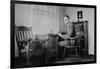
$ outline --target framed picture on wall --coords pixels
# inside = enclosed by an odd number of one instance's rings
[[[77,17],[81,19],[83,18],[83,12],[82,11],[78,11],[77,13]]]
[[[76,4],[58,3],[43,2],[25,1],[13,1],[11,0],[10,5],[11,3],[11,40],[11,68],[21,68],[36,67],[51,66],[68,65],[81,64],[96,63],[96,6],[94,5],[82,5]],[[78,18],[80,18],[82,19],[78,21]]]

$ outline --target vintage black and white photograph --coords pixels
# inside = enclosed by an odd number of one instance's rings
[[[95,32],[95,26],[96,22],[95,18],[96,14],[96,6],[77,5],[63,4],[48,3],[30,2],[32,3],[22,2],[18,1],[17,3],[16,1],[11,3],[12,14],[11,18],[12,22],[11,23],[11,27],[12,39],[15,39],[10,41],[12,41],[11,47],[11,52],[15,53],[12,55],[14,60],[12,60],[14,69],[15,68],[18,68],[35,67],[41,66],[58,65],[80,64],[85,63],[95,63],[96,61],[96,55]]]

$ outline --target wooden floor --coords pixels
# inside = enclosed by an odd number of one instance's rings
[[[46,63],[46,59],[44,55],[40,56],[34,56],[30,58],[30,63],[28,66],[26,63],[26,58],[16,58],[15,61],[14,67],[16,68],[20,68],[31,67],[43,65],[47,64]],[[59,63],[70,63],[77,62],[81,62],[94,61],[94,57],[93,56],[83,57],[79,58],[81,57],[77,57],[69,56],[70,57],[66,57],[63,59],[61,58],[56,61],[55,60],[54,58],[50,58],[50,63],[56,64]]]

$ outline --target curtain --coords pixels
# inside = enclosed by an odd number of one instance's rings
[[[32,29],[33,27],[32,31],[33,29],[33,34],[42,34],[53,33],[57,33],[58,32],[57,25],[58,27],[57,22],[57,16],[56,11],[57,13],[56,8],[56,6],[40,5],[32,5],[31,8],[32,11],[31,12],[32,16],[31,14],[32,22]]]

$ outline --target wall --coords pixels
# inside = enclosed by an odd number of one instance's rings
[[[59,33],[64,32],[66,28],[66,24],[65,26],[64,21],[65,9],[64,7],[58,7],[58,15],[57,13],[58,18],[59,28]]]
[[[81,20],[87,20],[88,22],[88,36],[89,40],[88,38],[89,44],[89,54],[94,54],[94,9],[92,8],[85,8],[71,7],[66,7],[66,9],[65,14],[70,16],[71,22],[76,21],[77,21],[77,11],[78,11],[82,10],[83,12],[83,19]]]
[[[26,4],[16,4],[15,7],[15,24],[18,26],[24,25],[25,26],[31,26],[31,9],[30,5]]]

